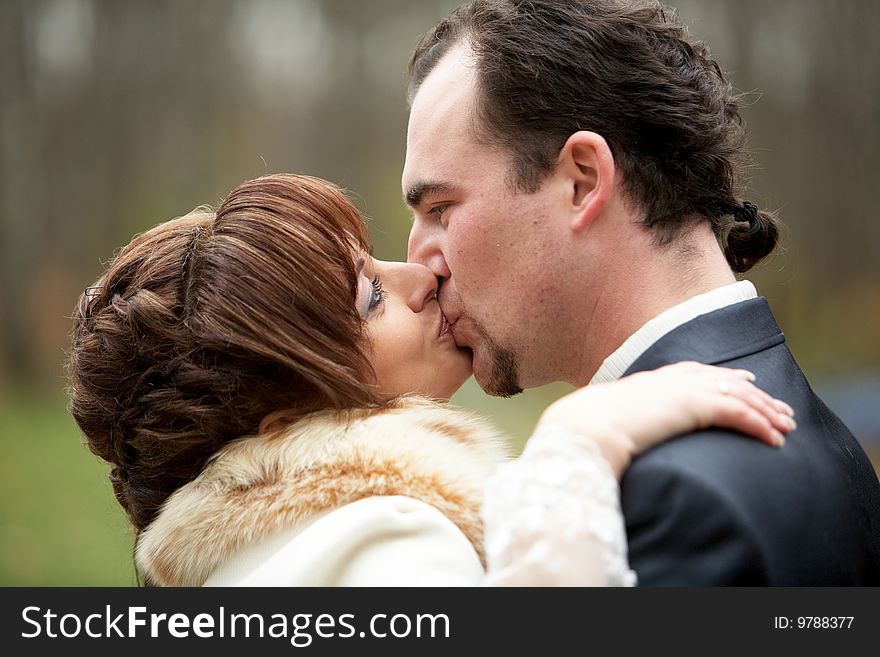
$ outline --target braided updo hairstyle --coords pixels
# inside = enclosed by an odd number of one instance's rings
[[[287,418],[326,408],[362,408],[378,405],[364,346],[363,323],[356,309],[357,278],[354,259],[356,249],[368,250],[367,235],[361,215],[337,188],[323,180],[281,173],[246,182],[232,191],[215,213],[205,208],[162,224],[134,238],[115,258],[97,282],[83,293],[74,312],[72,343],[69,359],[70,408],[92,452],[111,464],[110,476],[117,499],[124,508],[138,534],[153,520],[168,495],[197,476],[209,458],[228,441],[259,432],[261,420],[281,410]]]

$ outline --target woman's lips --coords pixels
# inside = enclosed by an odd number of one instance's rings
[[[450,334],[450,326],[448,321],[445,315],[441,312],[441,320],[438,334],[438,338],[442,338]]]

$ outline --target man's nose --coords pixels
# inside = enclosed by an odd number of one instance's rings
[[[441,228],[435,225],[430,226],[416,218],[411,230],[408,243],[408,253],[407,258],[408,262],[420,264],[430,269],[434,276],[446,279],[450,278],[451,274],[443,252],[441,237]]]

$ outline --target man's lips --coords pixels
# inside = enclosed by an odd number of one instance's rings
[[[447,332],[452,335],[452,337],[455,342],[457,347],[461,349],[464,348],[469,349],[473,348],[466,342],[467,338],[463,326],[459,326],[458,318],[454,321],[450,321],[444,314],[444,319],[446,319],[448,326]],[[456,329],[458,329],[458,335],[456,335]]]

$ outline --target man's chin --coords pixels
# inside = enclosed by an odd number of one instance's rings
[[[475,350],[473,360],[473,371],[475,379],[483,391],[490,396],[508,398],[524,391],[519,384],[519,380],[516,362],[511,351],[495,347],[488,355],[484,350]]]

